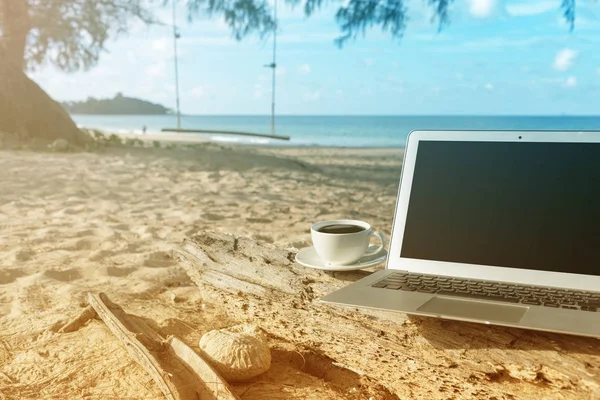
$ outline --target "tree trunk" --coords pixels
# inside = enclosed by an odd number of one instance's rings
[[[22,71],[25,67],[25,52],[27,37],[31,28],[30,23],[28,9],[28,5],[26,0],[0,0],[0,27],[2,31],[0,38],[0,46],[4,52],[2,62],[7,62],[19,67]]]
[[[72,145],[81,146],[85,144],[87,136],[79,130],[66,111],[55,101],[51,98],[19,68],[9,63],[1,62],[5,59],[0,51],[0,131],[18,135],[23,138],[33,139],[43,143],[50,142],[60,138],[68,140]]]
[[[25,53],[27,37],[31,28],[28,12],[28,5],[26,0],[0,0],[0,131],[18,135],[20,139],[33,139],[43,143],[52,141],[60,138],[65,139],[75,146],[82,146],[86,140],[86,136],[79,130],[66,111],[58,103],[53,100],[35,83],[23,72],[26,66]]]

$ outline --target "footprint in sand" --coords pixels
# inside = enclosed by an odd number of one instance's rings
[[[150,255],[149,258],[144,261],[144,265],[148,267],[155,268],[163,268],[171,266],[175,264],[175,262],[170,254],[165,252],[155,252]]]
[[[35,252],[30,250],[22,250],[18,252],[17,252],[15,257],[17,261],[22,262],[27,261],[32,258],[35,254]]]
[[[43,275],[56,280],[63,282],[70,282],[74,280],[82,278],[82,275],[79,269],[75,268],[62,271],[48,270],[43,272]]]
[[[106,258],[111,256],[115,254],[117,254],[117,252],[115,252],[107,250],[99,250],[101,251],[94,252],[90,255],[89,259],[90,261],[99,262],[103,261]]]
[[[74,246],[75,247],[70,250],[89,250],[94,249],[100,246],[101,242],[101,240],[95,237],[90,237],[88,238],[84,238],[77,241]]]
[[[63,211],[64,214],[72,215],[76,215],[87,211],[86,206],[75,206],[73,207],[65,208]]]
[[[246,218],[246,221],[252,223],[269,223],[274,222],[270,219],[266,218]]]
[[[25,274],[21,269],[3,269],[1,270],[0,271],[0,285],[12,283],[13,282],[17,279],[26,275]]]
[[[221,215],[210,213],[205,213],[204,215],[203,213],[203,218],[212,221],[216,221],[225,219],[225,217]]]
[[[300,241],[297,241],[290,243],[290,246],[297,249],[300,249],[311,246],[312,244],[312,242],[308,240],[304,240]]]
[[[135,242],[133,243],[129,243],[124,251],[124,253],[140,253],[145,251],[144,247],[146,243],[142,242]]]
[[[117,267],[103,266],[94,270],[92,276],[96,277],[99,276],[121,277],[125,277],[136,271],[139,268],[133,267]]]
[[[213,228],[211,225],[197,225],[199,226],[194,226],[194,227],[186,231],[185,234],[186,237],[192,236],[204,230],[209,230]]]
[[[271,235],[265,234],[255,234],[251,236],[253,237],[252,238],[258,241],[260,241],[268,243],[273,243],[274,241],[273,237]]]
[[[130,230],[130,226],[127,224],[125,224],[121,223],[123,224],[118,224],[112,227],[113,229],[118,230],[123,230],[128,231]]]
[[[122,268],[114,267],[107,267],[107,275],[110,276],[119,277],[123,277],[128,276],[134,272],[139,268],[135,267],[120,267]]]

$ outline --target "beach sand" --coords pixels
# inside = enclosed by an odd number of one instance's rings
[[[217,305],[204,302],[201,293],[170,255],[185,237],[205,229],[238,234],[283,247],[300,249],[310,244],[309,226],[315,221],[336,218],[363,219],[389,236],[403,155],[401,149],[249,148],[225,146],[209,143],[171,149],[111,148],[99,153],[0,152],[0,371],[0,398],[99,398],[164,398],[152,380],[130,357],[102,322],[95,320],[76,332],[64,334],[54,332],[61,323],[77,315],[86,304],[87,292],[103,292],[129,312],[153,320],[161,335],[174,334],[194,346],[205,331],[235,324]],[[243,399],[283,398],[310,399],[348,399],[348,394],[276,356],[272,368],[255,384],[234,386]]]

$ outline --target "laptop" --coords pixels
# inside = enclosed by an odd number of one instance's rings
[[[386,268],[321,298],[326,303],[397,311],[417,315],[594,337],[600,338],[600,132],[510,131],[413,131],[407,141]]]

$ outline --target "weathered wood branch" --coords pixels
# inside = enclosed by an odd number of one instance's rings
[[[181,360],[189,370],[193,372],[197,377],[201,379],[201,385],[206,389],[200,396],[201,400],[215,399],[216,400],[239,400],[239,398],[225,380],[201,357],[188,346],[180,340],[175,337],[171,336],[167,341],[169,353]]]
[[[162,338],[153,331],[129,319],[121,308],[112,303],[104,294],[89,293],[88,298],[89,303],[104,322],[112,333],[124,344],[126,350],[133,359],[148,372],[163,393],[167,400],[177,400],[181,399],[177,390],[168,373],[163,369],[158,360],[149,350],[147,347],[156,350],[161,348]]]
[[[427,318],[408,317],[404,314],[324,305],[318,300],[321,296],[360,278],[369,272],[361,271],[332,273],[305,268],[293,262],[294,253],[268,244],[260,244],[252,240],[214,232],[203,232],[184,241],[181,249],[175,252],[175,256],[191,278],[202,291],[207,301],[218,303],[235,319],[258,324],[270,334],[317,351],[343,365],[376,380],[401,398],[517,398],[553,398],[559,395],[565,398],[600,398],[600,341],[595,339]]]
[[[68,333],[76,331],[79,329],[89,321],[97,316],[97,314],[93,307],[89,305],[76,317],[68,322],[62,327],[58,331],[58,333]]]
[[[98,316],[121,343],[132,358],[147,371],[164,395],[167,400],[239,400],[227,382],[202,358],[183,342],[175,337],[171,337],[165,341],[162,336],[149,327],[142,318],[128,314],[120,307],[110,301],[106,295],[102,294],[89,293],[88,302]]]

